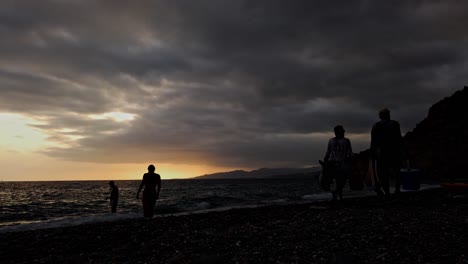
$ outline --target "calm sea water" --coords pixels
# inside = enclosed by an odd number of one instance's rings
[[[0,231],[10,231],[14,227],[19,230],[21,226],[34,226],[38,228],[59,223],[62,225],[97,221],[97,219],[106,220],[138,217],[142,215],[141,201],[134,198],[140,181],[116,181],[119,191],[118,214],[109,214],[110,207],[108,199],[110,192],[107,181],[65,181],[63,182],[0,182]],[[161,194],[155,209],[157,214],[170,214],[220,208],[238,207],[302,201],[307,199],[323,197],[316,179],[253,179],[231,180],[163,180]]]

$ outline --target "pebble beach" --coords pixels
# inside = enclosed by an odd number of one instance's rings
[[[452,195],[441,188],[416,192],[407,192],[383,201],[373,197],[359,197],[346,199],[343,203],[318,202],[290,205],[279,205],[254,208],[233,209],[229,211],[161,217],[157,217],[149,221],[144,219],[133,219],[58,228],[6,233],[0,234],[0,263],[468,263],[468,198],[464,195]]]

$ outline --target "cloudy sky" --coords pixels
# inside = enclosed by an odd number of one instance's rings
[[[0,163],[2,180],[99,179],[139,179],[149,163],[154,163],[164,178],[185,177],[232,169],[253,169],[263,167],[298,167],[315,165],[323,155],[334,125],[344,125],[356,153],[368,147],[370,130],[380,108],[390,107],[394,119],[400,121],[403,133],[411,129],[426,116],[429,106],[467,85],[468,59],[468,3],[464,1],[283,1],[270,0],[246,1],[217,0],[205,1],[98,1],[92,0],[8,1],[0,2]]]

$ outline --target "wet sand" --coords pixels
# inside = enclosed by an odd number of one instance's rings
[[[402,193],[399,197],[383,202],[374,197],[351,198],[340,204],[325,202],[256,208],[234,209],[229,211],[158,218],[149,221],[137,219],[58,228],[0,234],[0,263],[468,263],[468,200],[466,196],[449,196],[442,188],[411,193]]]

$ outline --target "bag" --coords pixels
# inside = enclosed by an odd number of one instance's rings
[[[359,172],[357,162],[355,159],[354,162],[350,164],[347,170],[349,186],[351,190],[360,191],[358,190],[363,190],[365,185],[364,180],[365,182],[365,174],[363,174],[360,170]]]
[[[373,159],[369,159],[369,163],[368,170],[366,176],[365,182],[368,187],[374,187],[379,183],[379,179],[377,171],[377,161]]]
[[[333,180],[331,170],[331,166],[329,162],[326,162],[319,160],[319,162],[322,166],[322,169],[320,175],[320,181],[319,179],[320,185],[324,191],[331,191],[330,185],[334,184],[333,183]]]
[[[402,168],[400,171],[400,179],[401,185],[404,190],[419,190],[420,188],[420,181],[419,183],[420,175],[420,170],[416,169],[412,169],[409,161],[407,161],[407,168]]]

